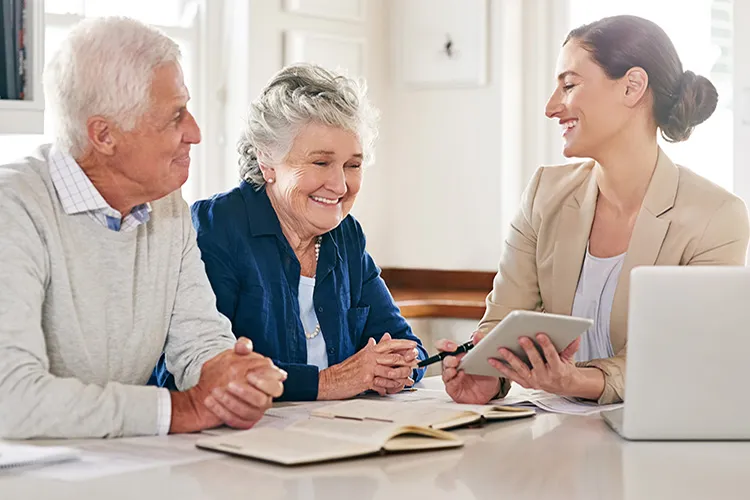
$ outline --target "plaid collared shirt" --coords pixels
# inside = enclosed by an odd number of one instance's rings
[[[136,206],[123,218],[120,212],[111,207],[105,200],[72,156],[53,147],[49,156],[50,174],[65,213],[69,215],[81,213],[87,213],[102,225],[114,231],[121,231],[125,232],[135,230],[139,225],[147,222],[150,218],[151,206],[147,203]]]

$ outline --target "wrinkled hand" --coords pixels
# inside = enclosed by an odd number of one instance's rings
[[[469,375],[462,370],[458,371],[458,366],[465,353],[455,356],[448,356],[442,360],[442,379],[445,385],[446,391],[455,402],[466,404],[486,404],[500,391],[500,381],[498,377],[492,377],[473,375]],[[436,344],[436,348],[442,352],[453,352],[459,347],[455,342],[447,340],[439,340]],[[476,346],[485,336],[479,332],[474,332],[471,339]]]
[[[389,354],[384,354],[377,359],[378,364],[395,370],[404,367],[410,368],[405,379],[397,376],[402,372],[390,370],[386,376],[378,375],[376,376],[370,389],[376,391],[382,396],[386,394],[395,394],[401,392],[406,386],[410,387],[415,383],[410,376],[414,368],[417,368],[419,352],[415,342],[406,340],[396,339],[392,339],[389,333],[385,333],[376,347],[376,351]]]
[[[417,358],[418,352],[414,341],[393,338],[386,332],[378,343],[371,337],[366,346],[349,358],[341,363],[328,368],[320,372],[318,399],[325,400],[350,398],[368,390],[373,390],[382,395],[398,392],[414,383],[410,376],[418,362]]]
[[[580,337],[575,340],[559,354],[547,335],[543,333],[538,333],[535,337],[544,355],[544,360],[533,342],[529,337],[520,337],[519,344],[525,352],[531,364],[531,368],[508,349],[500,348],[498,352],[501,358],[508,362],[510,366],[491,358],[490,363],[502,376],[511,380],[528,389],[540,389],[550,393],[566,396],[577,396],[581,370],[575,365],[574,356],[580,345]]]
[[[270,359],[252,351],[252,343],[247,338],[241,338],[235,345],[234,349],[225,351],[206,362],[203,366],[198,384],[189,390],[182,393],[172,393],[173,413],[172,432],[188,432],[217,426],[223,423],[233,428],[248,429],[254,425],[271,405],[274,397],[279,397],[283,392],[283,384],[287,374],[275,366]]]

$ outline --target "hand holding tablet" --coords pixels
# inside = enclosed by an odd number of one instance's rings
[[[547,335],[558,352],[562,351],[579,336],[586,332],[593,323],[590,319],[529,311],[513,311],[492,329],[488,335],[463,357],[458,368],[470,375],[477,375],[497,377],[500,373],[488,363],[488,359],[497,359],[504,362],[498,355],[498,349],[505,348],[509,350],[528,365],[529,361],[524,350],[518,343],[519,338],[528,336],[536,345],[536,334],[543,333]],[[542,350],[538,349],[542,357]]]

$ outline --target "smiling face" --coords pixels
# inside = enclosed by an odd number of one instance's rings
[[[601,67],[592,60],[589,52],[574,39],[564,45],[559,55],[556,72],[557,78],[557,85],[546,106],[545,115],[550,118],[558,120],[561,126],[564,142],[563,154],[567,157],[581,157],[596,158],[598,152],[610,145],[627,126],[633,115],[633,109],[627,97],[627,77],[615,80],[609,78]]]
[[[150,95],[150,108],[138,121],[133,129],[127,132],[115,131],[117,145],[111,168],[116,169],[118,174],[140,190],[144,199],[153,200],[158,199],[180,188],[188,178],[191,145],[199,143],[201,138],[200,130],[193,116],[187,109],[189,95],[184,83],[182,71],[178,63],[168,63],[154,69]]]
[[[357,135],[350,131],[317,123],[310,123],[300,129],[285,159],[272,167],[262,166],[266,179],[274,179],[274,183],[267,183],[266,188],[282,221],[294,227],[298,234],[312,237],[323,234],[337,227],[349,213],[362,184],[362,149]]]

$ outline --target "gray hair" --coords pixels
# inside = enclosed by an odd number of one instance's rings
[[[238,143],[240,176],[258,190],[266,184],[258,162],[276,164],[286,157],[300,128],[309,123],[315,122],[353,132],[358,136],[363,152],[363,165],[370,165],[374,160],[374,144],[377,134],[378,111],[371,105],[366,95],[366,84],[361,80],[355,80],[312,64],[295,64],[282,69],[271,79],[259,96],[251,105],[246,126]]]
[[[111,120],[124,131],[133,130],[138,119],[150,108],[150,94],[153,72],[159,65],[180,61],[180,50],[176,43],[160,31],[136,20],[123,17],[89,18],[80,22],[74,27],[45,68],[44,83],[46,100],[56,120],[58,146],[76,156],[84,152],[88,143],[86,121],[92,116],[99,115]]]

